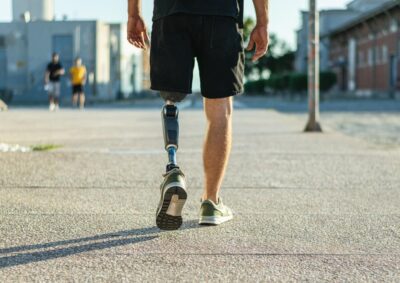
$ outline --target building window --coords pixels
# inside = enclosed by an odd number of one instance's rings
[[[382,45],[382,63],[387,63],[388,61],[388,48],[385,44],[383,47]]]
[[[398,28],[398,24],[396,20],[397,19],[392,19],[390,25],[390,31],[393,33],[397,32]]]
[[[359,51],[358,58],[358,65],[359,67],[363,67],[364,65],[364,55],[363,51]]]
[[[371,66],[372,66],[374,62],[373,61],[373,50],[371,47],[368,51],[368,65]]]
[[[379,46],[377,46],[374,48],[375,56],[375,62],[376,64],[380,64],[381,62],[381,54],[380,50],[381,50]]]

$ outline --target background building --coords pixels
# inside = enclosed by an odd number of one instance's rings
[[[349,3],[346,9],[324,10],[320,11],[320,26],[321,44],[320,48],[321,70],[325,71],[330,69],[329,60],[330,40],[329,36],[330,32],[347,22],[360,16],[364,12],[375,8],[385,2],[391,1],[393,0],[354,0]],[[303,73],[307,72],[308,48],[308,11],[301,11],[301,28],[296,32],[297,41],[297,45],[295,63],[295,71]]]
[[[305,73],[307,72],[308,58],[308,18],[309,13],[304,10],[301,14],[302,21],[301,28],[297,32],[297,45],[295,61],[295,70],[298,72]],[[322,35],[329,34],[330,31],[344,22],[355,17],[359,13],[352,10],[324,10],[320,12],[320,34]],[[329,67],[329,38],[321,36],[320,57],[321,66],[321,70],[327,70]]]
[[[81,57],[88,70],[88,81],[86,89],[89,98],[106,99],[114,99],[118,97],[126,97],[141,90],[142,59],[140,53],[134,48],[128,45],[125,39],[125,24],[110,24],[99,21],[54,21],[54,0],[13,0],[13,21],[8,23],[0,23],[0,91],[12,91],[15,102],[37,102],[46,100],[43,84],[44,72],[53,52],[59,53],[61,62],[68,73],[62,78],[62,94],[69,99],[70,93],[68,70],[73,63],[74,58]]]
[[[331,46],[330,50],[331,68],[337,73],[339,84],[339,90],[355,92],[361,95],[384,94],[389,93],[393,95],[400,90],[400,1],[396,0],[392,0],[365,11],[358,17],[342,25],[331,32],[330,36]]]

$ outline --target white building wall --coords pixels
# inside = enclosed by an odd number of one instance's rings
[[[134,93],[141,92],[142,90],[142,76],[141,51],[129,43],[126,39],[126,24],[112,24],[110,27],[110,59],[111,57],[110,77],[112,88],[114,94],[119,94],[126,98],[130,96]]]
[[[121,24],[121,33],[122,33],[120,38],[121,52],[120,56],[121,60],[121,84],[123,92],[125,93],[142,92],[143,73],[142,66],[143,68],[142,60],[142,56],[143,52],[130,44],[126,39],[125,35],[126,31],[126,24]]]
[[[114,98],[110,84],[110,29],[109,25],[97,21],[96,26],[96,46],[95,51],[96,57],[95,74],[94,78],[96,87],[95,89],[94,96],[101,97],[106,99],[110,98]]]

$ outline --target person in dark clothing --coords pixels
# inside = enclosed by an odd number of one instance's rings
[[[150,56],[151,89],[158,91],[165,102],[162,113],[165,147],[168,153],[169,161],[161,188],[161,196],[156,215],[156,224],[160,229],[171,230],[178,229],[182,223],[182,209],[187,197],[187,190],[185,176],[176,161],[179,135],[178,112],[176,105],[191,93],[194,63],[196,59],[200,70],[201,92],[204,99],[204,107],[207,120],[207,131],[203,150],[204,176],[204,190],[201,203],[199,224],[218,225],[234,218],[231,209],[222,203],[219,194],[230,154],[232,142],[232,124],[233,96],[243,93],[244,55],[242,30],[243,24],[243,0],[154,0],[154,6]],[[253,61],[257,60],[266,54],[269,40],[268,29],[268,0],[253,0],[257,18],[257,24],[251,34],[247,50],[254,50]],[[127,39],[132,45],[145,50],[150,42],[141,12],[141,0],[128,0],[128,12]]]
[[[59,60],[59,56],[57,53],[53,53],[52,60],[47,66],[45,74],[45,88],[48,93],[49,99],[49,107],[50,111],[58,110],[59,108],[60,87],[60,80],[62,75],[64,75],[65,71],[62,65]]]

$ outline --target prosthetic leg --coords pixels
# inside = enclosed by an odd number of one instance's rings
[[[167,104],[163,107],[162,114],[163,129],[165,148],[168,153],[168,159],[169,161],[166,168],[166,173],[176,168],[179,169],[179,167],[177,164],[177,156],[176,158],[178,148],[179,136],[179,125],[178,121],[179,111],[177,107],[173,104]]]
[[[164,180],[160,187],[161,193],[161,199],[157,210],[156,221],[158,228],[165,230],[177,230],[182,224],[182,218],[181,213],[187,197],[185,176],[177,164],[177,155],[179,135],[179,125],[178,120],[179,112],[174,102],[167,100],[167,101],[162,110],[162,119],[165,147],[168,154],[168,162],[164,176]]]

